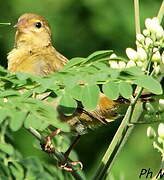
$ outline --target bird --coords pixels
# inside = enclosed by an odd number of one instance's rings
[[[68,59],[57,51],[52,44],[52,35],[50,26],[47,20],[42,16],[37,14],[27,13],[20,16],[17,23],[13,28],[16,28],[14,48],[9,52],[7,57],[8,61],[8,68],[9,72],[13,73],[20,72],[26,73],[38,76],[45,76],[52,73],[57,72],[63,69],[64,65],[68,62]],[[94,127],[95,125],[106,124],[116,119],[117,115],[117,110],[120,104],[124,104],[119,100],[112,100],[108,98],[102,93],[100,95],[99,102],[95,110],[89,112],[85,110],[80,102],[78,102],[78,107],[74,114],[70,116],[65,116],[59,109],[59,119],[67,123],[71,126],[73,130],[79,134],[84,134],[87,128]]]
[[[46,76],[52,73],[58,72],[63,69],[65,64],[67,64],[69,60],[64,56],[58,52],[52,44],[52,37],[51,28],[47,20],[42,16],[37,14],[29,13],[25,13],[19,17],[18,21],[14,28],[16,28],[14,48],[9,52],[7,57],[8,61],[8,68],[9,72],[14,73],[20,72],[25,73],[31,74],[35,76]],[[88,128],[92,128],[101,125],[105,125],[119,117],[118,110],[121,105],[128,104],[130,101],[123,98],[119,98],[116,100],[109,99],[106,95],[100,92],[99,100],[96,109],[91,111],[86,111],[81,102],[77,101],[78,105],[76,110],[71,116],[67,116],[57,107],[59,114],[59,120],[63,121],[69,124],[72,130],[77,133],[77,138],[71,146],[66,152],[67,157],[81,135],[85,134]],[[51,138],[57,134],[61,132],[57,129],[46,137],[47,141],[43,149],[48,152],[51,150]],[[52,106],[57,103],[51,103]]]
[[[52,46],[51,35],[51,30],[49,25],[46,19],[40,15],[27,13],[28,14],[24,14],[18,19],[18,23],[14,26],[17,30],[15,36],[15,42],[14,47],[10,53],[8,55],[8,69],[11,73],[20,72],[32,74],[32,75],[45,76],[51,73],[58,71],[63,68],[63,67],[68,61],[69,60],[62,55]]]

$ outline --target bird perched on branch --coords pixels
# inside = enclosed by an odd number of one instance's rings
[[[40,15],[34,14],[27,14],[29,13],[23,15],[18,19],[18,23],[14,26],[16,28],[15,41],[14,47],[8,55],[8,69],[11,73],[20,72],[28,73],[33,75],[44,76],[54,72],[56,72],[62,69],[64,65],[68,62],[68,59],[59,53],[52,45],[51,34],[51,30],[49,25],[46,19]],[[116,118],[116,113],[117,107],[120,103],[120,101],[114,101],[107,98],[104,94],[100,94],[99,103],[95,111],[89,112],[85,111],[81,106],[78,107],[76,112],[71,116],[66,116],[60,112],[59,116],[61,120],[67,122],[80,133],[84,129],[95,124],[105,124],[110,121]]]
[[[15,41],[14,47],[8,55],[8,70],[12,73],[21,72],[39,76],[45,76],[51,73],[57,72],[62,69],[64,65],[69,61],[62,55],[52,46],[51,35],[51,30],[49,25],[46,19],[40,15],[34,14],[24,14],[18,19],[18,23],[14,27],[16,28]],[[106,124],[110,121],[115,119],[117,116],[117,111],[120,104],[124,104],[128,101],[123,101],[119,99],[114,101],[106,97],[104,94],[100,93],[99,103],[98,103],[97,107],[94,111],[88,112],[82,107],[80,102],[75,113],[71,116],[66,116],[61,112],[59,112],[59,116],[60,120],[67,122],[79,134],[83,134],[83,130],[91,126],[91,127],[95,124]],[[61,131],[58,129],[47,137],[47,142],[50,142],[50,138],[54,135],[58,134]],[[45,150],[48,150],[51,145],[47,143],[45,146]],[[68,155],[72,147],[67,151],[67,155]]]

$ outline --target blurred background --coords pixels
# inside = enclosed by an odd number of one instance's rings
[[[11,26],[0,27],[0,64],[5,67],[7,67],[7,62],[6,57],[8,52],[13,48],[15,31],[13,26],[17,21],[18,17],[24,13],[36,13],[42,15],[47,18],[51,26],[53,35],[53,40],[55,48],[65,56],[70,59],[74,57],[85,57],[93,52],[98,50],[113,49],[118,56],[125,56],[125,49],[128,47],[135,47],[134,9],[133,5],[133,1],[126,0],[122,1],[102,0],[50,0],[43,1],[39,0],[30,0],[26,1],[18,0],[1,0],[0,13],[1,11],[0,22],[12,22]],[[146,130],[148,125],[137,125],[126,144],[119,155],[112,169],[111,177],[120,180],[124,179],[129,180],[133,179],[135,180],[139,179],[139,174],[142,168],[147,169],[149,168],[156,173],[159,169],[160,161],[160,155],[157,151],[153,149],[152,143],[146,136]],[[103,155],[116,131],[119,124],[119,120],[105,127],[101,127],[83,136],[75,149],[84,165],[84,170],[88,178],[89,179],[95,171],[99,162]],[[22,130],[15,133],[16,144],[24,155],[25,156],[36,155],[48,160],[45,154],[31,147],[32,139],[27,133]],[[162,1],[160,0],[145,0],[140,2],[140,6],[141,26],[144,27],[144,18],[156,16]]]

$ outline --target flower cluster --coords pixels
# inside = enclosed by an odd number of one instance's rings
[[[155,17],[151,19],[150,18],[146,19],[145,24],[146,29],[144,29],[142,34],[137,34],[136,39],[137,50],[131,49],[133,48],[128,48],[126,49],[126,53],[129,59],[130,59],[130,63],[135,62],[132,64],[135,64],[140,67],[143,69],[141,70],[145,70],[146,67],[148,62],[149,61],[153,62],[153,65],[155,74],[157,74],[160,72],[161,66],[159,65],[164,64],[164,52],[163,54],[159,51],[163,46],[164,48],[164,31],[162,27],[159,22],[158,18],[156,17]]]
[[[157,133],[150,125],[147,129],[147,136],[151,139],[153,139],[153,144],[154,148],[158,150],[161,154],[164,159],[164,123],[160,123],[158,126],[158,128]],[[159,111],[163,113],[164,113],[164,99],[159,99]]]
[[[158,127],[158,132],[156,133],[154,129],[150,126],[147,128],[147,135],[149,138],[154,140],[153,143],[154,148],[158,150],[161,154],[162,157],[164,157],[164,123],[160,123]],[[157,136],[157,140],[156,138]]]

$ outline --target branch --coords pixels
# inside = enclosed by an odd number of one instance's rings
[[[158,13],[157,17],[158,17],[160,24],[162,21],[162,19],[164,15],[164,1],[163,1]]]
[[[129,124],[130,120],[132,122],[137,122],[142,112],[142,104],[140,101],[136,106],[137,99],[138,101],[139,96],[137,95],[134,100],[135,101],[132,101],[127,111],[125,116],[120,125],[114,137],[105,154],[94,177],[93,179],[96,180],[102,180],[107,174],[107,170],[108,172],[111,168],[115,159],[123,146],[127,140],[129,135],[131,132],[133,128],[133,126]],[[139,95],[142,91],[142,88],[141,87],[138,93]]]
[[[64,153],[62,153],[58,151],[54,148],[53,151],[52,156],[56,161],[56,157],[57,158],[59,162],[65,162],[67,163],[69,168],[73,169],[73,171],[71,173],[73,177],[77,180],[84,180],[83,176],[82,178],[81,176],[77,171],[77,169],[76,171],[70,163],[69,165],[69,163],[63,154]],[[45,139],[44,136],[43,136],[35,129],[31,127],[29,129],[25,129],[27,130],[36,138],[40,141],[41,145],[43,143],[45,143]]]
[[[135,19],[135,24],[136,34],[140,34],[141,33],[140,26],[140,22],[139,9],[139,0],[134,0],[134,9],[135,13],[134,11]]]

